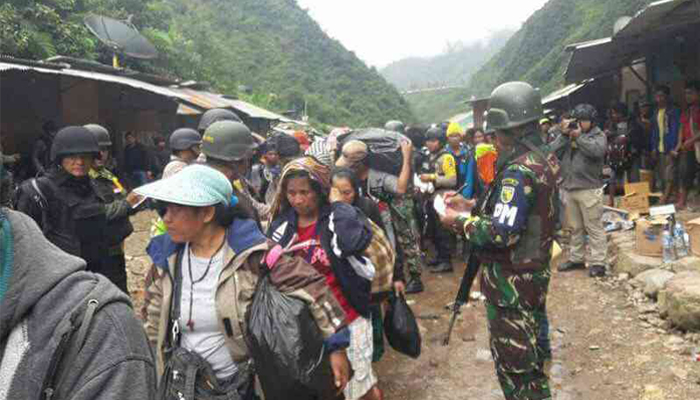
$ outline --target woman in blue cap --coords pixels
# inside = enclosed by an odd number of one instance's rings
[[[204,165],[191,165],[171,177],[137,188],[137,194],[156,200],[157,209],[168,229],[167,233],[153,238],[146,250],[154,263],[147,280],[145,319],[146,331],[157,353],[158,370],[161,375],[161,391],[166,399],[177,399],[180,394],[194,399],[194,392],[245,400],[255,399],[250,351],[244,338],[247,334],[247,312],[251,304],[266,255],[274,245],[260,231],[257,225],[236,207],[237,199],[232,193],[231,182],[221,173]],[[342,327],[345,315],[322,276],[300,258],[281,256],[270,270],[270,279],[279,291],[311,301],[312,314],[327,341],[336,385],[342,390],[349,379],[349,364],[343,348],[347,346],[335,332]],[[194,378],[187,371],[195,358],[209,367],[199,371],[206,379]]]

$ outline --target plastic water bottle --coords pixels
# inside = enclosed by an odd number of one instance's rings
[[[662,236],[663,256],[663,263],[667,263],[671,262],[675,260],[675,252],[673,238],[669,230],[665,229]]]
[[[688,244],[685,239],[686,233],[681,223],[677,222],[675,225],[674,234],[674,245],[676,252],[677,257],[681,258],[685,257],[689,255]]]

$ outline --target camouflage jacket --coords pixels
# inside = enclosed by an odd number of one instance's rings
[[[548,281],[550,256],[556,220],[556,186],[559,175],[559,165],[554,155],[547,154],[547,163],[533,151],[528,152],[513,159],[500,169],[479,210],[464,222],[465,237],[476,247],[477,254],[481,262],[487,264],[482,280],[482,289],[489,300],[499,306],[532,305],[538,303],[541,290],[532,285],[533,281]],[[541,140],[531,135],[527,139],[541,146]]]
[[[126,200],[126,192],[123,186],[115,175],[108,169],[104,167],[89,170],[89,174],[98,197],[100,197],[104,203],[105,213],[107,221],[106,234],[106,240],[109,247],[120,245],[127,237],[133,233],[134,229],[129,219],[130,216],[135,214],[137,210],[132,208]]]

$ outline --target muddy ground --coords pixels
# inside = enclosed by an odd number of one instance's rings
[[[580,400],[638,399],[649,400],[700,399],[700,362],[694,360],[700,334],[678,332],[663,324],[649,323],[650,317],[658,322],[654,304],[635,293],[628,292],[623,280],[618,280],[616,274],[604,279],[590,279],[584,271],[553,273],[548,303],[554,359],[549,372],[556,400]],[[456,325],[450,346],[445,348],[441,343],[447,329],[450,313],[444,306],[453,300],[465,263],[455,260],[455,273],[437,276],[425,273],[426,292],[408,297],[423,332],[423,351],[419,359],[414,360],[388,349],[384,357],[375,367],[387,400],[503,399],[490,355],[483,302],[477,302],[466,308]],[[143,280],[148,264],[144,251],[147,241],[150,215],[142,212],[134,219],[136,231],[127,241],[130,287],[136,308],[141,304]]]

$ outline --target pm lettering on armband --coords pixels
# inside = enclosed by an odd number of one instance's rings
[[[508,226],[512,227],[514,226],[518,210],[518,206],[513,206],[506,204],[501,203],[497,203],[494,210],[494,218],[497,218],[499,223],[503,225],[507,224]]]

